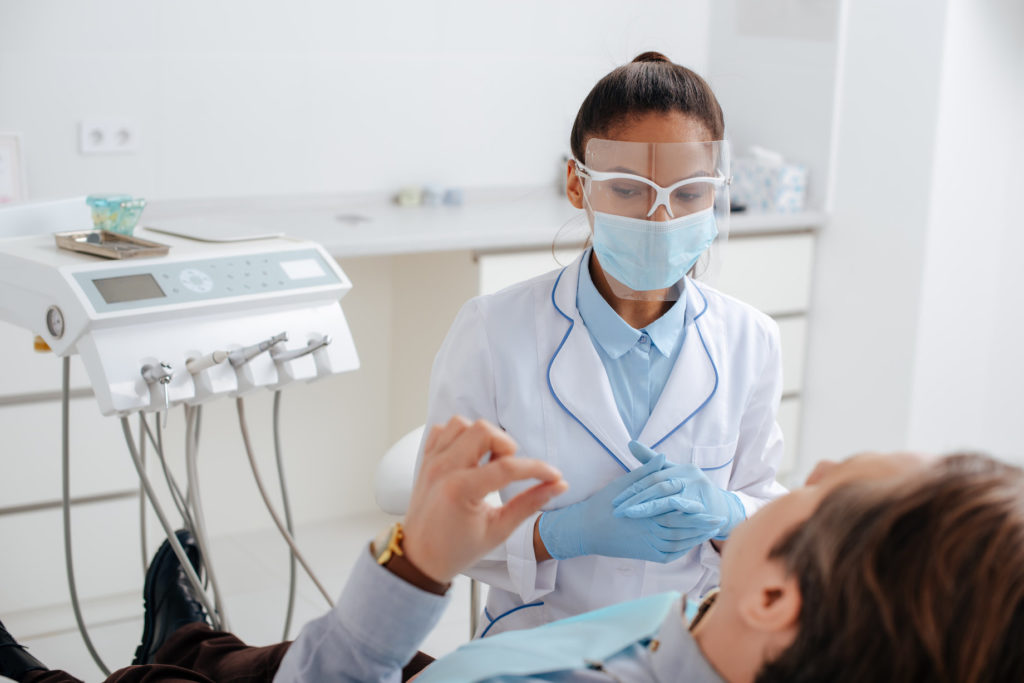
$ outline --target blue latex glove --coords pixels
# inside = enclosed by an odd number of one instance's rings
[[[746,518],[744,507],[738,497],[734,493],[722,489],[712,483],[700,468],[691,464],[675,464],[669,463],[629,486],[613,499],[614,516],[634,519],[653,518],[675,510],[687,514],[694,502],[702,503],[707,514],[725,519],[721,528],[714,530],[703,539],[725,540],[732,529]],[[633,440],[629,445],[630,452],[646,466],[664,456]],[[694,521],[694,531],[707,529],[703,521]]]
[[[642,466],[617,478],[588,498],[563,508],[544,512],[540,518],[538,527],[540,536],[549,554],[557,560],[592,554],[645,560],[665,563],[679,558],[724,524],[724,518],[705,514],[703,504],[697,501],[680,501],[676,507],[661,514],[641,516],[637,518],[613,515],[612,501],[640,481],[661,469],[665,463],[664,455],[656,455]]]

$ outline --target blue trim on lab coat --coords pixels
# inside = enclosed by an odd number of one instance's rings
[[[631,471],[600,438],[596,436],[587,426],[564,405],[555,392],[551,382],[550,373],[555,359],[563,347],[575,324],[575,320],[560,309],[555,300],[555,294],[559,283],[567,268],[563,268],[556,279],[551,292],[551,302],[556,311],[569,322],[569,326],[549,362],[546,376],[549,391],[559,406],[583,428],[626,472]],[[650,448],[654,449],[662,443],[703,409],[715,394],[719,384],[719,374],[698,322],[700,317],[706,312],[709,306],[707,299],[698,287],[694,286],[704,303],[704,307],[693,319],[694,325],[706,354],[711,363],[715,376],[715,384],[710,394],[697,408]],[[706,471],[717,469],[729,464],[730,460],[726,464],[708,468],[700,468]],[[581,262],[580,267],[586,267]]]
[[[495,618],[491,619],[489,614],[486,609],[484,611],[490,622],[481,634],[480,638],[485,637],[494,624],[503,618],[515,612],[526,608],[540,606],[544,604],[542,600],[537,602],[529,603],[517,606],[501,614]]]

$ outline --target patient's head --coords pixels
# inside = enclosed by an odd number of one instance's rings
[[[758,673],[757,681],[991,681],[1024,680],[1024,485],[1024,471],[978,455],[955,455],[925,464],[912,456],[861,456],[812,477],[808,486],[773,504],[736,530],[723,555],[721,596],[708,617],[730,620],[758,644],[748,663],[767,662]]]
[[[1024,472],[982,456],[959,455],[946,458],[906,479],[878,487],[862,481],[843,484],[826,495],[813,515],[774,546],[771,552],[798,580],[802,603],[797,634],[793,644],[762,672],[759,681],[848,680],[1010,681],[1024,679]]]

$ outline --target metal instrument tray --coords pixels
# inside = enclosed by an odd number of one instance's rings
[[[162,256],[167,254],[170,249],[169,245],[109,231],[101,230],[86,230],[55,233],[56,245],[61,248],[113,259]]]

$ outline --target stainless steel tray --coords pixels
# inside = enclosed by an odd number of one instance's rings
[[[101,230],[87,230],[55,233],[57,247],[107,258],[118,259],[161,256],[167,254],[170,249],[169,245],[109,231]]]

